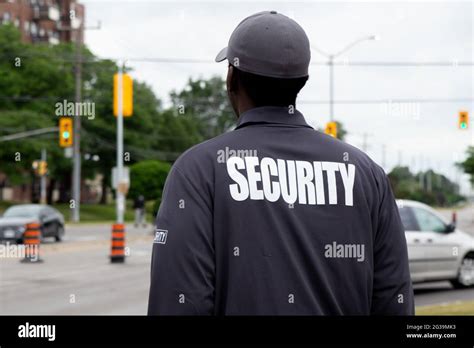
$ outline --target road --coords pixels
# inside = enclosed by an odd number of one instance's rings
[[[103,224],[92,224],[88,225],[67,225],[67,234],[64,242],[58,243],[47,241],[40,247],[44,262],[40,264],[24,264],[13,258],[3,258],[0,263],[0,314],[72,315],[76,314],[139,315],[146,314],[148,295],[151,249],[152,245],[152,228],[150,224],[146,229],[136,228],[127,224],[127,243],[129,254],[125,264],[110,264],[109,259],[111,226]],[[474,300],[474,289],[462,290],[453,290],[448,282],[440,282],[415,285],[415,301],[417,306],[429,305],[466,300]],[[458,212],[458,224],[460,228],[474,235],[473,206]],[[443,211],[443,215],[450,216],[451,211]]]
[[[127,244],[130,253],[124,264],[113,264],[109,262],[111,226],[103,225],[67,226],[67,237],[63,243],[45,242],[41,247],[43,263],[37,264],[23,264],[17,259],[2,259],[0,266],[0,314],[33,314],[37,315],[48,314],[64,315],[85,314],[111,314],[144,315],[147,308],[152,237],[150,225],[147,229],[136,229],[127,225]]]

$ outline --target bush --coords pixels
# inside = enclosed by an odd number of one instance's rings
[[[162,192],[166,178],[172,166],[168,163],[155,160],[147,160],[133,164],[130,169],[130,183],[131,181],[128,197],[133,200],[137,198],[140,194],[144,196],[146,200],[154,200],[161,199]]]
[[[152,210],[153,208],[152,214],[153,212],[154,217],[156,217],[158,211],[161,204],[161,195],[159,198],[158,196],[154,202],[153,206]]]

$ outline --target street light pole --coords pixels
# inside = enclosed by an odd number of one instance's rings
[[[329,111],[330,121],[334,121],[334,83],[335,85],[334,76],[334,59],[346,52],[361,42],[373,40],[379,40],[378,36],[374,35],[369,35],[371,36],[366,36],[358,39],[345,46],[343,49],[333,54],[330,54],[320,49],[316,46],[312,45],[312,49],[316,51],[320,54],[324,56],[328,59],[329,73],[329,105],[330,109]]]
[[[329,65],[329,80],[330,85],[329,92],[329,102],[330,110],[329,114],[331,123],[334,119],[334,56],[330,54],[328,63]]]

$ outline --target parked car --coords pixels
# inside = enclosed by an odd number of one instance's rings
[[[41,238],[54,237],[57,242],[61,241],[65,233],[64,226],[64,218],[62,214],[52,207],[46,205],[34,204],[23,204],[9,207],[0,218],[0,240],[23,242],[23,233],[25,232],[27,223],[40,222]]]
[[[469,287],[474,285],[474,237],[456,228],[455,223],[446,221],[444,217],[433,209],[423,203],[407,200],[398,200],[397,203],[402,221],[404,226],[407,243],[411,278],[414,283],[430,281],[449,280],[457,288]]]

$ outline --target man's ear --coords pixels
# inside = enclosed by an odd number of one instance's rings
[[[227,78],[226,82],[227,86],[227,89],[229,93],[234,93],[237,91],[238,87],[238,85],[234,67],[233,66],[229,64]]]

